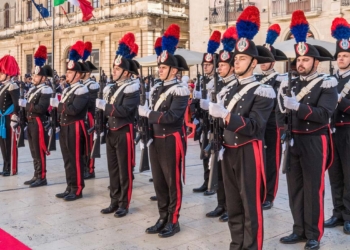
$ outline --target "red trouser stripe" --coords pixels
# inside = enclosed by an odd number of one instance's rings
[[[258,141],[253,141],[255,142],[252,142],[256,167],[256,200],[258,225],[257,238],[257,242],[258,250],[262,250],[263,234],[263,225],[262,210],[261,203],[262,205],[261,196],[261,175],[263,166],[261,161],[262,157],[261,147],[259,147],[259,143],[261,143],[261,141],[257,142]]]
[[[76,150],[75,154],[76,162],[76,167],[77,185],[78,189],[77,187],[76,195],[80,195],[82,190],[81,181],[81,177],[80,160],[80,123],[79,121],[75,122],[75,124],[76,142]]]
[[[17,151],[17,147],[16,132],[11,129],[11,149],[11,165],[12,175],[18,174],[17,173],[17,168],[18,160]]]
[[[281,145],[280,132],[280,128],[277,127],[277,131],[276,146],[276,177],[274,191],[274,199],[275,199],[277,192],[279,183],[279,179],[280,161],[280,156],[281,154],[280,149]]]
[[[95,159],[90,156],[90,151],[92,150],[93,144],[93,139],[94,133],[90,133],[92,134],[88,135],[89,147],[89,155],[88,153],[89,159],[89,173],[93,173],[94,169]],[[91,112],[88,112],[87,114],[88,116],[89,126],[92,127],[94,126],[94,121],[93,116]]]
[[[319,191],[319,203],[320,211],[319,216],[318,227],[320,234],[318,240],[319,241],[320,241],[323,235],[324,231],[324,196],[325,176],[325,172],[327,161],[328,150],[327,149],[327,139],[325,135],[321,135],[322,147],[322,156],[323,154],[322,166],[321,183]]]
[[[131,161],[132,159],[131,163],[133,168],[135,165],[135,158],[134,151],[135,153],[134,147],[134,143],[132,143],[131,144]],[[131,141],[132,142],[134,142],[133,133],[134,135],[134,129],[133,124],[129,124],[130,137]]]
[[[36,117],[36,121],[38,125],[38,131],[39,129],[38,137],[40,153],[41,161],[41,173],[42,171],[41,179],[47,178],[46,177],[46,161],[44,156],[44,152],[46,155],[50,155],[50,153],[47,148],[45,141],[44,129],[42,125],[41,119],[38,117]],[[55,133],[54,131],[53,133]]]
[[[176,205],[175,210],[173,216],[173,220],[172,222],[173,224],[177,223],[179,212],[181,204],[181,189],[180,184],[181,180],[180,171],[180,163],[181,153],[178,146],[177,145],[177,140],[175,141],[176,145],[176,153],[175,151],[176,158],[176,169],[175,167],[176,175],[176,194],[177,196],[176,201]],[[176,136],[175,134],[175,138],[176,140]],[[176,134],[178,134],[177,132]]]
[[[127,145],[127,156],[128,162],[127,164],[129,181],[128,188],[128,195],[127,208],[129,208],[130,200],[131,202],[132,189],[132,185],[133,181],[132,176],[132,167],[133,167],[132,163],[133,147],[132,149],[133,141],[132,139],[131,141],[131,132],[127,132],[129,133],[126,133]]]

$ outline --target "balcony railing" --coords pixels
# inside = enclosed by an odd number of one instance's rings
[[[272,0],[272,15],[275,17],[281,17],[292,14],[295,10],[302,10],[305,12],[320,12],[322,9],[322,0]]]
[[[210,8],[209,11],[210,11],[209,16],[209,22],[210,24],[214,24],[225,23],[227,19],[227,21],[227,22],[236,21],[239,16],[242,13],[237,11],[239,4],[237,0],[236,4],[231,3],[226,6],[228,7],[222,6],[220,6],[215,8]],[[255,5],[255,3],[253,2],[248,2],[250,3],[245,2],[242,7],[244,8],[250,5]],[[213,10],[215,9],[218,15],[213,15],[211,14],[215,11]],[[227,14],[227,18],[226,17]]]
[[[341,0],[341,6],[350,6],[350,0]]]

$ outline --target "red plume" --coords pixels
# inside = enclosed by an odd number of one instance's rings
[[[0,59],[0,72],[10,76],[17,76],[20,74],[20,70],[15,58],[13,56],[9,55],[5,55],[4,57]]]
[[[46,61],[47,57],[47,47],[43,45],[40,45],[36,52],[34,56],[34,58],[38,58],[45,59]]]
[[[135,37],[133,33],[129,32],[125,34],[119,42],[119,44],[124,43],[126,45],[131,49],[133,46],[135,42]]]
[[[180,27],[176,24],[171,24],[165,32],[164,35],[166,37],[172,36],[178,39],[179,39],[180,35]]]
[[[72,50],[78,51],[77,52],[81,57],[83,57],[85,48],[85,45],[83,41],[78,41],[71,47],[71,51]]]
[[[86,50],[91,53],[92,51],[92,43],[88,41],[86,42],[85,43],[85,50]]]
[[[133,47],[131,52],[134,54],[136,55],[134,56],[137,56],[139,48],[139,47],[135,42],[134,46],[135,47]]]

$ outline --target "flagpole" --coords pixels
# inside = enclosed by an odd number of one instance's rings
[[[51,12],[52,16],[52,69],[55,70],[55,66],[54,61],[55,55],[54,51],[55,45],[54,47],[55,43],[55,11],[54,0],[52,0],[52,14]]]

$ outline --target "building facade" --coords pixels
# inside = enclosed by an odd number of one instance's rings
[[[22,75],[33,71],[33,56],[39,45],[47,45],[50,65],[54,47],[54,68],[60,74],[64,74],[66,69],[66,61],[70,47],[78,40],[91,41],[93,45],[92,60],[96,66],[101,67],[108,75],[117,49],[119,40],[126,32],[133,32],[136,38],[136,42],[139,46],[139,52],[138,57],[154,54],[153,46],[157,37],[161,36],[166,28],[172,23],[177,23],[181,29],[179,47],[188,48],[189,44],[188,26],[189,12],[189,5],[188,0],[91,0],[94,10],[92,19],[87,22],[82,22],[82,12],[68,2],[59,7],[54,7],[55,17],[55,27],[54,40],[52,29],[53,19],[52,6],[53,0],[35,0],[36,4],[41,4],[49,10],[50,17],[43,19],[31,0],[0,0],[0,57],[8,53],[16,57],[20,66]]]
[[[256,0],[190,0],[190,49],[204,52],[206,50],[207,42],[211,33],[215,30],[225,31],[226,25],[231,26],[236,24],[236,21],[242,9],[249,5],[254,5],[260,10],[261,20],[261,25],[260,30],[254,40],[256,44],[264,44],[267,30],[271,24],[278,23],[281,27],[281,34],[276,43],[291,39],[291,36],[289,28],[292,12],[299,9],[304,11],[310,25],[310,30],[309,35],[317,39],[330,42],[335,43],[335,39],[331,35],[331,26],[332,22],[335,17],[343,17],[350,21],[350,0]],[[327,73],[330,65],[326,63],[322,63],[320,69]],[[285,71],[285,64],[279,63],[275,65],[281,71]],[[198,11],[199,6],[203,7],[201,15],[195,15]]]

